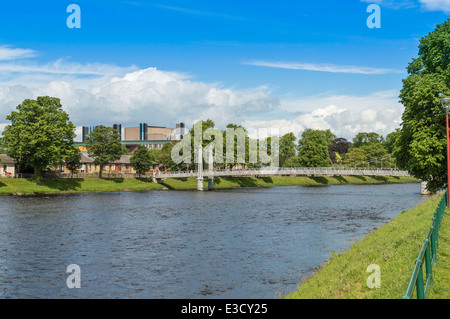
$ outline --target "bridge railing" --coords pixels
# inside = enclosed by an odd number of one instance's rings
[[[407,172],[392,168],[361,168],[339,167],[323,167],[325,168],[315,167],[311,168],[305,167],[282,168],[276,167],[264,167],[266,168],[252,169],[224,169],[204,170],[203,173],[206,176],[244,176],[267,175],[349,175],[347,176],[355,175],[359,176],[363,175],[370,176],[410,176]],[[197,176],[197,170],[191,171],[182,171],[160,172],[156,173],[155,177],[162,178],[172,178],[193,177]]]
[[[416,288],[416,293],[417,299],[425,299],[429,288],[433,281],[432,269],[437,260],[436,251],[438,247],[438,240],[440,227],[446,206],[448,206],[448,189],[441,199],[435,211],[430,228],[419,253],[418,257],[415,261],[415,266],[410,281],[403,299],[411,299],[414,292],[414,288]],[[425,262],[425,272],[426,276],[424,282],[424,274],[423,270],[424,260]]]

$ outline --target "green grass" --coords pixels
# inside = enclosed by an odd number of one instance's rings
[[[94,192],[159,190],[165,189],[178,190],[195,190],[197,187],[197,179],[193,177],[191,178],[167,179],[158,184],[146,179],[132,178],[45,178],[40,181],[36,181],[29,179],[0,179],[0,195],[25,195],[59,193]],[[357,177],[351,176],[323,177],[300,177],[275,176],[271,177],[225,177],[215,178],[214,187],[218,189],[223,188],[246,187],[300,186],[334,185],[341,184],[368,184],[418,182],[416,179],[409,177],[367,177],[361,176]],[[204,189],[207,189],[207,181],[205,178],[204,185]]]
[[[297,291],[284,296],[284,298],[315,299],[401,299],[405,293],[413,271],[415,260],[418,256],[424,240],[431,225],[433,214],[443,194],[433,196],[425,202],[409,211],[401,214],[383,226],[352,245],[347,251],[339,253],[332,253],[329,260],[312,274],[305,278],[299,283]],[[438,261],[433,268],[434,278],[434,285],[430,288],[428,298],[449,298],[450,284],[449,276],[450,264],[449,260],[450,252],[450,223],[447,209],[442,222],[438,253]],[[380,266],[381,274],[381,288],[367,288],[367,279],[372,274],[365,271],[370,264],[376,264]]]
[[[47,178],[40,181],[34,181],[30,179],[6,179],[0,180],[0,194],[7,195],[25,195],[40,194],[63,193],[88,192],[99,192],[124,191],[159,190],[163,188],[163,185],[154,183],[145,179],[129,178],[107,178],[103,179],[97,178],[79,178],[69,179]]]

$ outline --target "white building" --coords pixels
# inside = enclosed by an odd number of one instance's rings
[[[16,162],[10,157],[5,154],[0,154],[1,161],[0,162],[0,178],[11,177],[15,177],[16,169]]]

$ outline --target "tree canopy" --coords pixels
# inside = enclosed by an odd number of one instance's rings
[[[368,145],[376,143],[383,143],[384,139],[382,138],[384,137],[379,134],[374,132],[359,132],[353,139],[352,147],[354,148],[358,148],[365,145]]]
[[[288,159],[294,157],[296,154],[296,150],[297,146],[295,142],[296,142],[297,139],[293,132],[289,132],[281,137],[279,143],[279,151],[280,157],[279,162],[280,166],[284,166]],[[287,163],[289,167],[289,165],[292,164],[292,160]]]
[[[347,153],[346,154],[344,158],[343,163],[347,165],[358,165],[364,163],[367,159],[364,149],[360,148],[353,148],[352,150]]]
[[[12,123],[7,125],[3,132],[2,144],[7,149],[7,154],[19,162],[20,166],[33,168],[35,176],[40,176],[44,170],[53,168],[54,166],[63,162],[70,153],[75,135],[75,127],[69,120],[68,114],[63,110],[59,99],[54,97],[42,96],[35,100],[31,99],[24,100],[21,104],[16,107],[16,111],[10,112],[12,113],[5,118]]]
[[[419,54],[407,67],[408,75],[403,81],[403,85],[400,95],[401,102],[405,107],[402,117],[402,126],[393,151],[398,167],[406,170],[411,174],[427,183],[429,191],[436,191],[447,186],[446,145],[446,124],[445,113],[440,103],[441,98],[450,96],[449,84],[450,80],[450,19],[435,27],[435,30],[422,38],[419,45]]]
[[[124,151],[123,146],[120,140],[120,135],[117,130],[116,130],[111,127],[107,127],[100,125],[95,128],[87,137],[86,140],[88,151],[89,156],[94,157],[94,164],[100,167],[99,173],[99,177],[101,178],[103,169],[106,165],[117,160],[119,160]]]
[[[81,167],[81,154],[77,148],[73,146],[72,147],[69,151],[65,162],[66,167],[70,170],[73,178],[73,174]]]
[[[143,145],[138,145],[138,146],[134,151],[131,157],[130,158],[130,164],[136,171],[136,172],[139,176],[144,174],[150,170],[152,168],[154,159],[152,155],[148,149]]]
[[[334,138],[332,142],[328,149],[330,158],[333,163],[338,163],[339,165],[342,161],[342,158],[348,151],[351,144],[347,139],[341,137],[339,138]]]
[[[395,131],[388,134],[387,134],[385,139],[383,145],[388,153],[391,154],[392,154],[397,140],[401,134],[400,130],[398,127]]]
[[[303,132],[298,144],[299,145],[298,160],[299,165],[303,167],[326,167],[331,166],[332,163],[329,157],[328,150],[328,146],[330,143],[331,136],[330,136],[324,131],[318,130],[308,129]]]

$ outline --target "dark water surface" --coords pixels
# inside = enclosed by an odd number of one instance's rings
[[[398,215],[404,209],[408,210],[426,198],[419,195],[420,184],[415,183],[380,185],[342,185],[319,187],[242,188],[209,192],[183,191],[159,191],[61,195],[33,197],[0,196],[0,298],[273,298],[294,290],[298,281],[330,257],[330,252],[345,250],[354,241]],[[78,264],[81,270],[81,289],[68,289],[66,269],[69,264]]]

